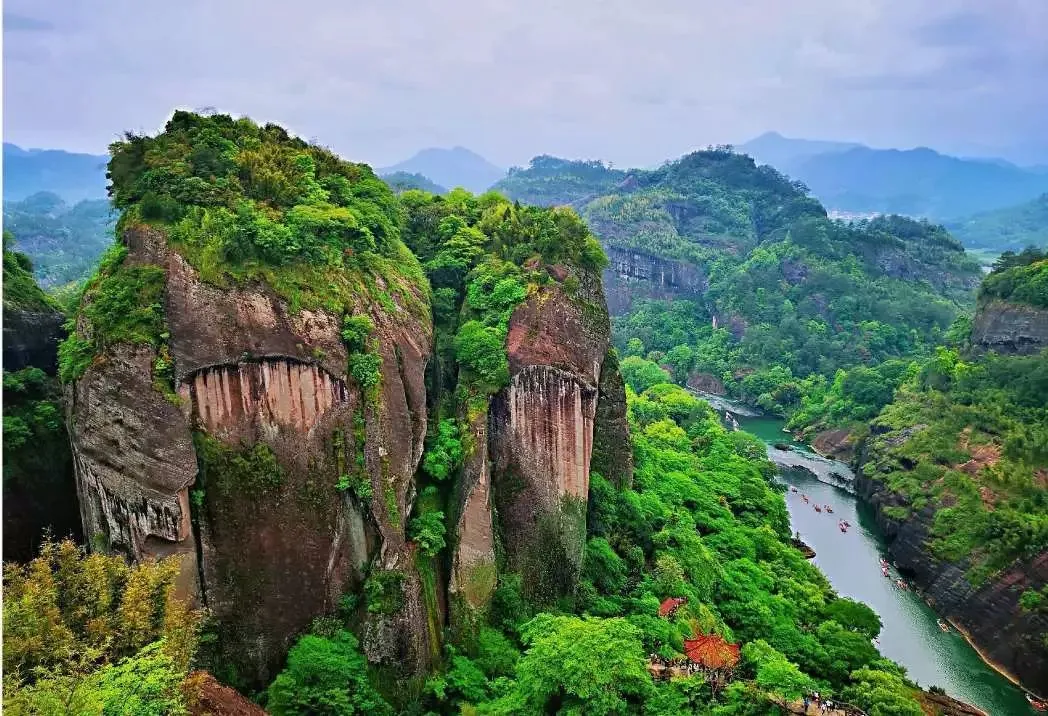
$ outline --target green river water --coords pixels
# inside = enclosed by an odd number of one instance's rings
[[[785,496],[793,528],[816,553],[815,562],[839,594],[865,602],[879,614],[883,623],[878,646],[881,653],[904,666],[912,679],[924,687],[940,686],[951,696],[981,708],[993,716],[1025,715],[1035,713],[1019,689],[984,663],[972,647],[957,632],[944,633],[937,624],[937,615],[916,593],[895,587],[896,572],[891,569],[891,579],[882,575],[879,558],[887,555],[885,544],[869,509],[847,491],[791,469],[785,480],[798,488],[798,492],[787,491]],[[774,418],[738,416],[740,427],[772,445],[785,442],[793,446],[788,459],[793,462],[808,462],[806,467],[821,474],[834,471],[850,474],[846,465],[820,457],[782,431],[783,421]],[[813,504],[832,506],[834,514],[815,512]],[[837,526],[841,518],[853,525],[848,532],[842,534]],[[803,502],[802,493],[809,497],[810,503]]]

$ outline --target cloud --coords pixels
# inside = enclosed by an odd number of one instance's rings
[[[947,150],[969,146],[1012,146],[1039,139],[1035,110],[1048,108],[1048,4],[1038,0],[951,0],[794,0],[661,0],[657,4],[624,0],[530,0],[463,0],[442,4],[389,0],[208,1],[108,0],[104,3],[41,4],[32,0],[7,0],[7,10],[47,25],[49,32],[13,32],[5,37],[5,136],[27,144],[97,151],[124,129],[156,131],[175,107],[211,106],[264,121],[277,121],[352,158],[386,166],[425,146],[462,144],[506,166],[541,152],[612,159],[618,164],[652,164],[709,143],[738,142],[771,128],[791,135],[860,140],[876,145],[930,145]]]
[[[5,33],[28,32],[39,32],[53,30],[54,24],[27,16],[5,11],[3,14],[3,28]]]

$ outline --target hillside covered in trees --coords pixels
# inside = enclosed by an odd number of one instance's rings
[[[725,147],[693,153],[653,171],[615,171],[599,163],[536,158],[529,169],[514,171],[497,186],[512,197],[521,196],[551,204],[567,203],[577,208],[610,253],[613,266],[604,274],[610,297],[620,287],[629,298],[615,317],[615,341],[623,353],[671,366],[676,380],[743,399],[780,415],[796,410],[801,395],[832,379],[838,368],[859,365],[875,366],[889,359],[927,353],[971,299],[979,276],[978,265],[942,227],[895,216],[848,224],[832,221],[802,185]],[[674,284],[674,272],[693,277]],[[650,256],[659,262],[655,270],[647,269]]]
[[[271,125],[177,111],[161,135],[128,137],[112,147],[111,194],[120,214],[117,239],[90,280],[60,356],[78,484],[92,556],[68,542],[46,542],[34,563],[4,569],[4,707],[15,713],[46,712],[60,702],[89,714],[197,712],[207,669],[278,714],[431,713],[759,714],[816,690],[872,713],[921,715],[924,694],[871,644],[881,624],[869,607],[839,596],[791,542],[788,515],[761,442],[723,428],[713,410],[667,378],[618,367],[599,275],[606,255],[574,210],[516,204],[497,194],[393,192],[366,166],[348,163]],[[771,236],[788,245],[790,232],[729,222],[744,203],[727,195],[709,232],[738,232],[740,256]],[[769,200],[775,176],[754,179],[764,217],[822,215],[802,194],[779,208]],[[652,678],[687,653],[691,670],[670,681]],[[933,243],[910,250],[915,261],[953,250]],[[846,275],[862,275],[862,262],[854,255]]]

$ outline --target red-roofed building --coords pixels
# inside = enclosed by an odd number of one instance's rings
[[[680,606],[684,605],[687,601],[687,597],[682,597],[680,598],[667,598],[660,604],[659,611],[659,616],[665,618],[671,618]]]
[[[707,669],[732,669],[737,665],[740,659],[740,647],[735,644],[729,644],[721,636],[713,634],[700,636],[694,639],[685,639],[684,644],[684,650],[689,660]]]

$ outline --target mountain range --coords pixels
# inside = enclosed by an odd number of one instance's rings
[[[830,211],[857,213],[894,213],[943,221],[1026,202],[1048,190],[1048,172],[1041,168],[1023,168],[1003,160],[962,158],[946,155],[925,147],[904,150],[872,148],[861,144],[786,138],[776,133],[767,133],[736,147],[764,164],[770,164],[791,177],[805,183]]]
[[[66,202],[73,203],[87,199],[104,199],[106,195],[106,166],[109,156],[74,153],[51,149],[24,149],[14,144],[3,143],[3,200],[21,200],[42,191],[54,193]]]

